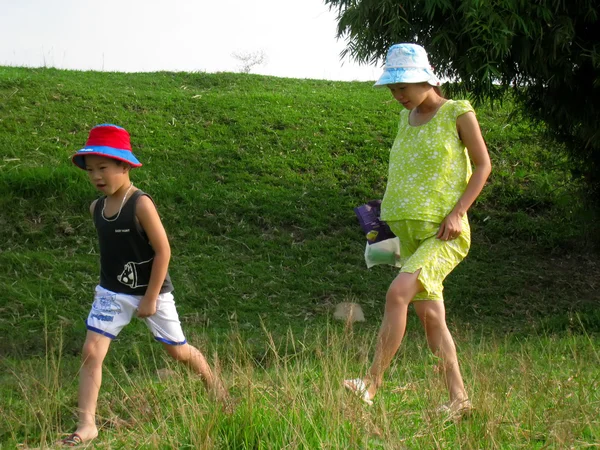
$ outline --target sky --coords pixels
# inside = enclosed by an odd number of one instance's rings
[[[127,72],[168,71],[239,72],[244,64],[233,55],[263,54],[266,62],[251,68],[252,73],[284,77],[355,81],[377,80],[381,67],[359,65],[347,59],[341,61],[340,53],[345,47],[345,41],[336,39],[336,13],[329,10],[322,0],[85,0],[0,0],[0,65],[36,67],[54,67],[66,69]]]

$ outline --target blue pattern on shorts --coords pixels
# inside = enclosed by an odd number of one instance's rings
[[[113,318],[122,311],[120,305],[116,301],[116,294],[110,294],[108,295],[100,296],[96,297],[92,306],[92,311],[90,315],[93,318],[106,322],[111,322],[115,319]]]

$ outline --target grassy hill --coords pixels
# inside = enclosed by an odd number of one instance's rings
[[[385,90],[372,89],[370,83],[297,80],[240,74],[169,73],[123,74],[0,67],[0,353],[3,357],[0,396],[16,413],[0,430],[0,442],[51,442],[58,429],[71,428],[79,350],[85,333],[84,322],[98,276],[98,253],[88,207],[97,195],[84,174],[70,163],[70,156],[85,143],[89,129],[99,123],[116,123],[129,129],[135,153],[145,165],[131,174],[134,184],[154,197],[170,238],[173,254],[170,270],[185,331],[220,358],[235,387],[250,373],[271,387],[273,380],[289,376],[291,389],[301,388],[313,372],[323,375],[322,352],[340,348],[352,363],[365,365],[381,317],[385,292],[396,271],[389,267],[364,268],[364,242],[352,208],[384,194],[389,148],[394,138],[399,106]],[[538,354],[552,390],[561,352],[582,351],[573,362],[578,368],[588,357],[598,359],[596,335],[600,328],[596,215],[585,205],[585,186],[571,171],[563,149],[544,135],[544,128],[519,115],[508,100],[502,105],[478,107],[478,115],[492,158],[494,170],[487,187],[472,211],[473,245],[471,253],[446,282],[446,303],[449,320],[473,370],[471,385],[487,369],[492,380],[511,369],[478,359],[481,350],[487,355],[507,354],[506,365],[526,361],[513,355]],[[227,431],[256,420],[267,427],[270,408],[280,406],[266,401],[254,412],[244,408],[233,418],[213,416],[215,427],[189,428],[203,409],[190,412],[188,431],[168,429],[174,439],[167,446],[196,445],[192,432],[237,448],[262,448],[257,442],[274,442],[307,423],[293,414],[275,423],[271,437]],[[517,437],[523,443],[593,442],[600,435],[591,418],[598,412],[598,398],[561,410],[561,421],[577,410],[582,426],[567,436],[551,430],[494,434],[500,445]],[[118,339],[106,365],[116,372],[145,373],[147,355],[154,351],[144,325],[134,322]],[[297,446],[365,444],[348,426],[372,422],[337,414],[340,427],[333,435],[323,431],[328,425],[319,406],[306,399],[317,435],[298,437]],[[404,443],[408,448],[446,440],[480,448],[487,421],[479,420],[449,436],[441,424],[433,434]],[[360,302],[368,319],[349,334],[331,321],[332,306],[341,301]],[[417,320],[410,319],[415,342],[403,350],[400,371],[425,352]],[[383,430],[375,440],[384,447],[398,437],[376,416],[373,425]],[[42,377],[45,395],[36,413],[22,395],[35,392]],[[577,373],[583,390],[598,385],[598,372]],[[111,422],[112,438],[122,443],[134,438]],[[156,403],[176,405],[175,387]],[[137,418],[135,402],[116,415]],[[531,398],[522,393],[521,414],[539,410],[526,408]],[[32,380],[19,389],[19,373],[29,374]],[[414,378],[428,383],[422,363]],[[432,425],[415,419],[413,433]],[[114,374],[118,384],[107,392],[117,396],[123,380]],[[247,363],[238,373],[235,355]],[[387,413],[392,415],[399,404],[391,402]],[[336,408],[342,393],[326,407]],[[153,378],[143,382],[156,390]]]

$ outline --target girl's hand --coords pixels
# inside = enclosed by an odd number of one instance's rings
[[[157,309],[157,303],[156,299],[152,299],[148,297],[144,296],[141,300],[138,306],[137,311],[137,316],[140,318],[144,318],[149,317],[155,314]]]
[[[459,214],[453,211],[443,220],[438,231],[437,238],[444,241],[456,239],[462,232],[462,226],[461,219]]]

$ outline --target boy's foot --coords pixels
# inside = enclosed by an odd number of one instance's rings
[[[209,393],[212,397],[213,400],[224,404],[230,401],[230,394],[220,382],[217,386],[209,387],[208,389]]]
[[[226,396],[228,397],[222,398],[220,400],[221,408],[225,415],[232,415],[235,411],[238,405],[239,401],[240,400],[229,395]]]
[[[343,385],[347,389],[360,398],[364,402],[368,405],[373,405],[373,396],[369,391],[367,384],[361,379],[357,377],[357,379],[344,380]]]
[[[446,418],[452,420],[458,420],[468,416],[473,412],[473,406],[470,400],[468,398],[463,400],[457,400],[446,403],[437,408],[437,412],[440,414],[443,414],[447,416]]]

